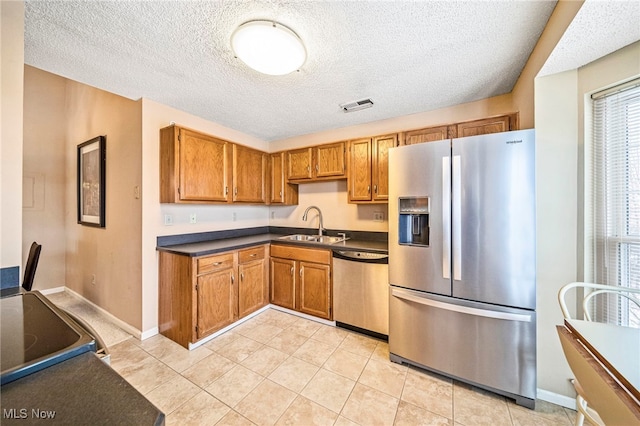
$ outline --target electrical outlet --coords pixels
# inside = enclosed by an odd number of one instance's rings
[[[271,211],[271,219],[275,219],[275,211]]]
[[[373,221],[376,222],[383,222],[384,220],[384,216],[383,212],[374,212],[373,215]]]
[[[196,213],[192,213],[191,215],[190,213],[190,223],[193,224],[197,223],[197,218]]]
[[[164,217],[164,225],[167,226],[173,225],[173,218],[171,214],[165,214]]]
[[[232,212],[232,221],[236,221],[237,219],[237,214],[236,212]]]

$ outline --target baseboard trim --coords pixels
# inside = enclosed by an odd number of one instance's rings
[[[62,286],[58,287],[41,290],[35,289],[32,290],[37,290],[41,293],[46,296],[46,295],[53,294],[57,293],[64,292],[66,287],[65,286]]]
[[[63,288],[75,297],[79,298],[85,302],[89,304],[97,310],[106,316],[116,325],[139,340],[143,340],[141,338],[142,334],[141,331],[132,326],[116,317],[112,314],[84,297],[78,293],[66,287]]]
[[[159,328],[157,327],[155,327],[151,329],[143,332],[141,333],[140,340],[145,340],[158,334],[159,334]]]
[[[570,397],[542,389],[537,388],[537,399],[538,399],[558,405],[571,409],[576,410],[576,402],[575,398]]]
[[[302,313],[297,311],[282,307],[277,305],[269,304],[267,307],[283,312],[291,314],[300,317],[334,327],[336,326],[336,322],[323,319],[310,315]]]

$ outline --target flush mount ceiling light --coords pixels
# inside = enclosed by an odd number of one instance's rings
[[[306,50],[300,38],[289,28],[277,22],[264,20],[248,21],[240,26],[232,33],[231,43],[235,56],[240,59],[250,67],[259,72],[270,75],[284,75],[300,69],[306,58]]]

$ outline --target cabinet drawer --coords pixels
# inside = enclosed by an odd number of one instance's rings
[[[331,253],[329,250],[319,249],[312,249],[287,245],[271,245],[271,256],[288,259],[320,263],[329,265],[331,262]]]
[[[198,259],[198,275],[218,270],[224,270],[222,269],[232,268],[234,263],[234,258],[233,253],[227,253],[227,254],[211,256]]]
[[[265,255],[265,250],[264,246],[258,246],[260,247],[255,247],[243,250],[239,250],[238,254],[239,258],[239,262],[240,264],[255,260],[264,259]]]

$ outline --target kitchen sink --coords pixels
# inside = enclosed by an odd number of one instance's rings
[[[332,244],[340,242],[347,240],[347,238],[343,236],[312,235],[300,234],[294,234],[281,237],[279,239],[283,240],[292,241],[309,242],[313,243],[328,244]]]

